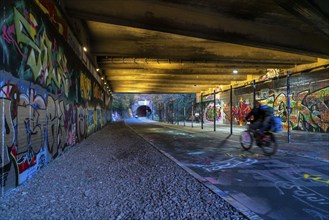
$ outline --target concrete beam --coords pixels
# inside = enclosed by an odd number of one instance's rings
[[[285,63],[279,62],[275,60],[270,60],[266,62],[256,61],[256,60],[251,62],[243,61],[238,62],[230,61],[198,61],[200,62],[194,61],[178,61],[177,63],[173,63],[173,62],[168,60],[168,63],[139,63],[127,62],[127,59],[121,58],[121,63],[112,63],[111,61],[105,62],[104,61],[98,62],[100,69],[111,69],[109,70],[118,69],[127,69],[125,70],[132,69],[170,69],[172,70],[176,69],[180,70],[185,69],[214,69],[212,68],[219,69],[227,69],[231,70],[239,67],[239,69],[252,69],[256,70],[263,69],[285,69],[294,67],[298,63],[303,61],[297,59],[295,64],[290,62]],[[316,62],[315,58],[312,62]]]
[[[221,69],[213,68],[199,68],[197,69],[191,68],[189,69],[107,69],[103,72],[108,76],[117,76],[134,75],[147,76],[156,75],[180,76],[182,75],[191,76],[200,75],[198,76],[207,75],[223,75],[232,76],[234,68],[230,69],[222,68]],[[264,74],[266,71],[266,69],[259,70],[255,69],[235,68],[239,71],[239,75],[256,74],[254,75],[260,74]]]
[[[209,81],[222,80],[245,80],[247,79],[247,75],[165,75],[167,74],[159,75],[160,74],[151,75],[143,74],[139,75],[134,74],[130,75],[117,75],[113,76],[109,75],[106,75],[106,79],[111,81],[118,80],[134,80],[138,81],[157,80],[185,80],[200,81],[205,80]]]
[[[287,13],[282,15],[291,20],[298,26],[294,30],[288,25],[281,24],[275,21],[283,12],[277,9],[277,5],[271,5],[273,2],[259,3],[260,4],[265,4],[262,10],[269,8],[273,8],[278,11],[263,11],[263,14],[267,13],[265,18],[265,22],[261,19],[242,19],[238,16],[233,16],[226,13],[221,13],[221,8],[214,9],[210,7],[205,7],[192,2],[188,5],[168,3],[159,0],[147,1],[137,1],[127,0],[123,1],[83,0],[68,0],[65,3],[70,16],[83,19],[145,29],[177,34],[185,36],[190,36],[199,38],[257,47],[296,53],[318,57],[329,58],[329,38],[316,30],[311,26],[307,26],[308,29],[299,29],[299,26],[306,26],[299,20]],[[278,17],[271,15],[277,13]],[[254,13],[258,13],[255,9]]]
[[[276,3],[289,12],[304,21],[315,27],[316,27],[326,35],[329,36],[329,17],[328,19],[329,11],[329,6],[328,2],[324,1],[318,1],[296,0],[274,0]]]
[[[229,80],[223,80],[219,81],[209,80],[200,80],[196,81],[190,80],[179,80],[181,81],[173,80],[163,80],[159,79],[157,80],[146,80],[142,81],[134,80],[111,80],[110,83],[112,86],[135,85],[144,85],[163,84],[172,86],[177,87],[188,85],[203,85],[208,86],[224,84],[229,84],[232,82]]]
[[[167,88],[161,88],[155,87],[157,88],[131,88],[127,89],[125,88],[121,88],[113,89],[113,92],[116,93],[137,93],[162,94],[167,94],[169,93],[174,94],[193,93],[199,93],[204,90],[200,90],[199,88],[193,88],[189,89],[183,88],[184,89],[178,88],[169,89]]]
[[[133,28],[128,28],[120,27],[102,23],[88,22],[89,28],[93,30],[93,43],[92,53],[98,56],[110,56],[115,57],[113,62],[120,61],[122,57],[134,58],[151,58],[184,60],[193,59],[197,61],[213,61],[232,63],[232,62],[241,63],[255,63],[255,62],[267,64],[271,63],[284,64],[296,64],[314,62],[314,58],[307,56],[284,52],[239,45],[208,40],[202,40],[190,37],[183,37],[178,35],[149,31]],[[121,33],[113,36],[112,31]],[[109,32],[107,35],[102,32]],[[125,58],[125,63],[129,60]],[[135,59],[134,62],[139,62]],[[149,59],[149,64],[152,61]]]

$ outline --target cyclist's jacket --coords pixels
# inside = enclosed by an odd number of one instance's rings
[[[266,116],[273,115],[273,108],[269,106],[265,105],[262,105],[257,108],[252,109],[252,111],[247,115],[245,119],[247,120],[251,117],[253,116],[254,117],[253,121],[258,121],[258,120],[262,121],[264,120]]]

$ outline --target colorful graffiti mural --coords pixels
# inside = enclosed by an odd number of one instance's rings
[[[297,92],[295,96],[290,97],[291,102],[290,121],[290,126],[295,130],[300,130],[316,132],[329,132],[329,87],[325,87],[311,92],[309,90],[305,90]],[[270,105],[271,102],[267,100],[274,100],[273,104],[270,106],[274,107],[275,115],[280,116],[285,123],[284,125],[287,129],[287,105],[286,107],[287,100],[287,96],[282,93],[275,96],[275,94],[268,98],[264,100],[264,103]]]
[[[290,96],[290,129],[313,132],[329,132],[329,80],[327,79],[317,86],[312,86],[312,90],[303,88],[300,90],[296,87],[293,95]],[[277,90],[265,89],[267,91],[258,91],[257,94],[264,94],[256,96],[256,99],[261,101],[262,104],[268,105],[274,108],[274,114],[281,117],[284,129],[287,129],[288,125],[288,121],[287,117],[288,113],[287,102],[287,96],[285,92],[286,87]],[[245,117],[251,110],[251,106],[248,101],[244,100],[241,98],[237,104],[232,106],[232,113],[233,119],[230,118],[230,104],[229,100],[222,100],[224,104],[222,110],[224,117],[224,123],[229,124],[232,119],[235,124],[242,125]]]
[[[232,115],[233,121],[234,121],[239,125],[240,125],[244,124],[244,120],[246,116],[251,110],[250,104],[243,100],[241,98],[237,106],[232,106]],[[230,110],[231,107],[230,104],[225,104],[224,102],[223,107],[223,111],[225,115],[225,119],[229,122],[231,121]]]
[[[36,172],[50,161],[55,158],[63,151],[65,147],[70,146],[76,143],[76,127],[75,107],[71,104],[64,104],[64,100],[57,100],[51,96],[43,89],[29,87],[29,84],[17,86],[17,84],[7,81],[0,89],[0,108],[2,112],[1,129],[2,133],[5,134],[2,143],[2,147],[6,153],[3,157],[7,159],[1,163],[11,167],[12,168],[6,168],[4,173],[10,173],[11,169],[15,169],[15,177],[11,182],[16,182],[8,185],[17,185],[32,177]],[[7,186],[7,180],[10,182],[8,178],[4,181]],[[7,177],[8,175],[2,174]]]
[[[0,120],[1,142],[0,161],[1,195],[8,190],[15,187],[35,175],[41,168],[64,152],[69,147],[82,140],[105,125],[107,112],[101,88],[96,81],[86,74],[92,75],[85,69],[82,63],[70,48],[68,44],[64,41],[67,30],[66,23],[59,17],[58,10],[49,0],[27,1],[6,1],[6,19],[1,20],[0,41]],[[93,85],[95,99],[91,100],[92,86]],[[43,10],[36,10],[39,6]]]
[[[71,79],[72,73],[68,69],[66,56],[62,45],[59,44],[55,37],[49,37],[45,25],[42,21],[37,21],[33,14],[24,10],[21,12],[16,8],[14,7],[10,16],[6,23],[2,22],[1,27],[2,32],[1,36],[3,40],[1,46],[6,58],[6,64],[13,65],[17,65],[16,70],[19,78],[39,84],[48,89],[53,93],[57,95],[65,94],[67,98],[69,94],[69,88],[71,84]],[[10,52],[15,52],[11,54]]]
[[[90,100],[91,98],[91,80],[83,73],[81,73],[80,78],[80,83],[81,97],[86,100]]]
[[[35,0],[36,4],[39,6],[42,11],[48,15],[50,20],[55,26],[60,34],[66,39],[67,39],[68,33],[68,26],[62,15],[58,9],[55,6],[51,0]]]
[[[94,83],[93,86],[93,94],[94,98],[101,100],[103,99],[103,95],[104,95],[102,91],[97,83]]]
[[[212,103],[211,103],[207,105],[205,112],[205,119],[208,121],[213,122],[214,120],[214,115],[215,113],[215,117],[216,121],[220,120],[221,116],[222,117],[221,113],[221,109],[219,105],[217,103],[216,108],[214,108],[214,104]]]

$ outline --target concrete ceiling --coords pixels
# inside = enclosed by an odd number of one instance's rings
[[[65,0],[63,3],[68,16],[74,18],[82,20],[90,35],[90,54],[97,57],[98,65],[111,86],[113,92],[138,93],[197,93],[221,86],[258,78],[266,73],[267,69],[284,69],[291,68],[297,65],[314,63],[319,58],[329,59],[329,0],[232,0],[228,1],[212,0],[95,0]],[[239,70],[238,75],[231,72],[235,69]]]

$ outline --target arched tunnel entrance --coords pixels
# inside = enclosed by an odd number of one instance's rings
[[[150,107],[145,105],[141,105],[143,106],[139,106],[136,111],[136,116],[141,117],[147,117],[151,115],[152,111]]]

